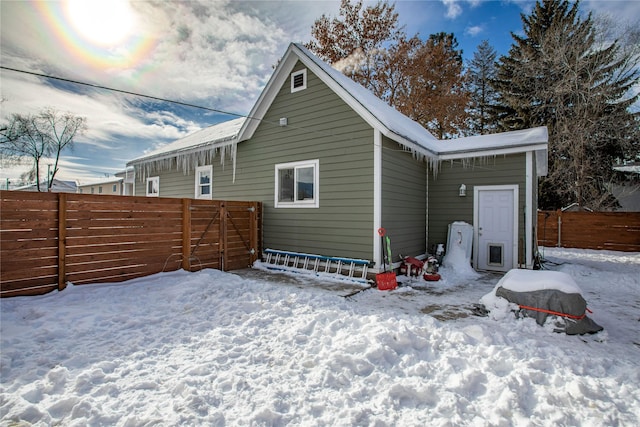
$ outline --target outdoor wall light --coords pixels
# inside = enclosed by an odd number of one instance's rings
[[[465,184],[461,184],[459,188],[459,196],[461,197],[465,197],[466,195],[466,188]]]
[[[285,117],[279,119],[279,124],[282,128],[283,127],[287,126],[288,122],[288,119]]]

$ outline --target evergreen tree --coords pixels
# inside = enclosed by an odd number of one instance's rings
[[[539,0],[530,15],[522,15],[524,35],[511,34],[515,41],[507,55],[500,58],[495,86],[500,95],[499,105],[496,109],[502,127],[508,130],[545,125],[549,128],[549,174],[541,182],[539,206],[546,209],[553,209],[575,202],[593,209],[605,209],[616,203],[607,189],[614,177],[612,166],[615,159],[633,156],[634,144],[639,136],[639,114],[630,112],[630,107],[638,100],[639,94],[632,95],[633,86],[639,83],[638,57],[624,52],[619,41],[601,44],[591,13],[583,18],[579,12],[579,3],[565,0]]]
[[[491,114],[492,109],[496,104],[499,95],[492,85],[492,80],[495,79],[497,71],[496,66],[496,61],[497,53],[487,40],[483,40],[474,54],[473,58],[469,63],[467,72],[470,96],[469,124],[468,127],[470,134],[484,134],[489,133],[495,130],[497,126]]]

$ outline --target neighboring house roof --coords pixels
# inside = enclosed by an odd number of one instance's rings
[[[623,172],[635,174],[640,174],[640,164],[629,164],[631,165],[626,165],[614,166],[613,169],[620,172]]]
[[[115,183],[118,183],[123,181],[123,177],[110,177],[108,178],[101,178],[93,180],[90,182],[78,183],[77,187],[81,188],[94,186],[99,185]]]
[[[433,162],[454,158],[477,157],[547,149],[548,135],[546,126],[518,131],[448,140],[439,140],[418,123],[393,108],[362,86],[321,60],[300,44],[291,44],[249,115],[253,120],[245,122],[238,138],[239,141],[250,139],[282,86],[288,78],[298,59],[327,85],[374,128],[379,130],[382,134],[399,143],[415,153],[427,157]]]
[[[51,192],[60,193],[75,193],[77,190],[77,186],[75,181],[65,181],[54,179],[51,186]],[[16,188],[13,190],[20,191],[38,191],[36,183]],[[47,182],[40,182],[40,191],[45,192],[47,191]]]

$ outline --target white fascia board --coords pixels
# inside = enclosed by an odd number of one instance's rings
[[[484,157],[498,155],[502,155],[518,153],[524,153],[539,150],[547,150],[547,143],[541,143],[539,144],[530,144],[519,146],[515,146],[499,148],[490,148],[481,150],[467,151],[459,151],[457,152],[453,151],[441,153],[438,155],[439,160],[452,160],[465,158]]]

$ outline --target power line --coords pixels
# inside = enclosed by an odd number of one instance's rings
[[[239,117],[244,117],[251,120],[257,120],[261,122],[279,126],[279,123],[240,114],[193,104],[138,93],[85,82],[29,71],[17,69],[0,65],[0,69],[2,69],[31,75],[48,79],[52,79],[74,84],[82,85],[94,88],[126,94],[179,105],[189,107],[200,109],[217,113]],[[336,136],[332,131],[327,132],[317,131],[311,131],[304,126],[298,126],[287,124],[288,127],[297,129],[306,132],[310,132],[320,134],[327,136]],[[354,138],[348,137],[349,141]]]
[[[109,87],[75,80],[71,79],[54,76],[23,70],[13,68],[0,65],[1,69],[22,73],[44,78],[57,80],[80,85],[126,94],[175,104],[188,107],[200,109],[232,116],[250,118],[246,115],[240,114],[193,104],[158,97]]]
[[[264,119],[260,119],[250,116],[202,106],[179,101],[176,101],[149,95],[142,94],[138,93],[80,81],[23,70],[13,68],[0,65],[0,69],[2,69],[31,75],[48,79],[52,79],[99,89],[121,93],[150,99],[158,101],[172,103],[178,105],[205,110],[217,113],[239,117],[244,117],[251,120],[257,120],[261,122],[279,126],[279,123],[268,121]],[[299,126],[287,124],[288,127],[300,130],[305,132],[318,134],[325,136],[336,136],[333,130],[325,131],[309,130],[308,126]],[[403,149],[397,150],[386,147],[383,144],[382,148],[391,151],[404,151]],[[346,140],[354,140],[355,138],[347,135]]]

